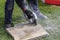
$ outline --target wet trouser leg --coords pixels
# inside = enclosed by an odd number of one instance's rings
[[[14,0],[6,0],[5,9],[5,24],[10,24],[12,20],[12,14],[14,6]]]
[[[29,5],[32,10],[34,11],[38,10],[38,0],[28,0]]]

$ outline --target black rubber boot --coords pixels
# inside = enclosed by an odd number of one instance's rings
[[[11,26],[11,24],[5,24],[5,28],[10,28]]]
[[[14,24],[12,23],[10,24],[4,24],[4,27],[7,28],[14,27]]]

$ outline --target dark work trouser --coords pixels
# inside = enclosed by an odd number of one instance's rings
[[[5,24],[10,24],[12,19],[12,14],[14,6],[14,0],[6,0],[5,9]]]
[[[14,7],[14,0],[6,0],[5,9],[5,24],[10,24],[12,20],[12,14]],[[15,0],[18,6],[24,11],[24,9],[28,9],[26,7],[27,5],[26,0]],[[33,4],[34,5],[30,5],[35,11],[36,8],[34,7],[38,7],[38,3],[37,0],[28,0],[28,2],[29,4]]]

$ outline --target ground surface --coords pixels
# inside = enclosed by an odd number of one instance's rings
[[[41,39],[42,40],[60,40],[60,6],[55,6],[47,5],[40,3],[39,6],[39,10],[40,8],[41,12],[47,16],[48,16],[48,19],[46,20],[40,21],[40,24],[49,32],[50,36],[46,38]],[[3,26],[4,20],[4,8],[5,0],[3,1],[4,0],[0,0],[0,40],[13,40],[13,38],[9,35],[7,34]],[[15,2],[15,6],[13,16],[13,22],[14,24],[20,22],[24,21],[24,19],[22,19],[22,12],[20,8],[19,10],[19,8],[16,4]],[[39,2],[40,2],[40,1],[39,0]],[[39,39],[39,40],[40,40],[40,39]]]

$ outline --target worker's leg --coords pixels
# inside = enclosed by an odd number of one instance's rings
[[[47,17],[40,12],[38,6],[38,0],[28,0],[29,5],[32,10],[33,11],[34,11],[39,18],[42,18],[47,19]]]
[[[6,0],[5,9],[5,24],[11,24],[12,19],[12,15],[14,4],[14,0]]]

